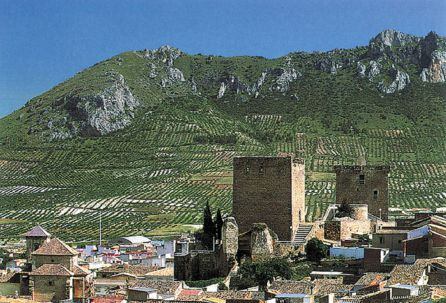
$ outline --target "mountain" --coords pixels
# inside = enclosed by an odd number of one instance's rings
[[[391,203],[393,208],[434,207],[446,205],[445,103],[446,89],[446,39],[432,32],[421,38],[392,30],[385,30],[370,40],[367,46],[312,53],[296,52],[274,59],[259,57],[225,57],[199,54],[191,55],[167,45],[158,49],[126,52],[96,64],[30,101],[21,109],[0,120],[0,238],[14,237],[38,222],[66,240],[92,240],[97,237],[98,215],[102,214],[105,238],[133,234],[162,235],[193,229],[200,223],[203,205],[209,201],[214,210],[220,208],[227,213],[231,211],[232,157],[236,155],[274,155],[280,152],[289,152],[306,159],[308,219],[317,219],[334,199],[334,177],[332,166],[336,164],[354,164],[360,156],[372,164],[391,164]]]

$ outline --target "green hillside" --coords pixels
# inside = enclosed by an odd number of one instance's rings
[[[359,156],[365,157],[369,164],[391,164],[390,198],[392,207],[404,209],[446,207],[446,46],[445,39],[431,32],[425,37],[416,37],[393,31],[384,31],[370,41],[368,46],[322,53],[292,53],[276,59],[257,57],[225,57],[205,55],[188,55],[172,47],[123,53],[88,68],[43,94],[32,99],[23,108],[0,120],[0,239],[14,238],[38,223],[68,242],[98,239],[99,213],[102,217],[105,238],[127,235],[166,235],[192,230],[200,223],[204,204],[209,201],[213,209],[221,208],[228,214],[231,210],[232,158],[236,155],[275,155],[280,152],[288,152],[305,158],[307,173],[307,220],[318,219],[335,197],[334,164],[355,164]]]

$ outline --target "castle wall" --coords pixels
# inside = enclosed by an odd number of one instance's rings
[[[351,204],[367,204],[369,213],[375,216],[380,217],[384,220],[388,220],[388,210],[389,206],[388,191],[388,177],[390,168],[387,166],[335,166],[336,176],[336,203],[340,204],[344,202]]]
[[[230,256],[223,253],[221,245],[216,251],[196,251],[183,255],[174,255],[174,280],[206,280],[214,278],[227,276],[235,260],[229,260]]]
[[[325,228],[324,226],[325,231],[324,235],[327,240],[339,241],[348,239],[352,239],[353,234],[369,234],[371,231],[371,224],[370,220],[336,220],[330,221],[325,222]]]
[[[305,163],[301,160],[295,159],[292,164],[292,227],[292,235],[294,235],[298,227],[300,222],[305,222],[306,211],[305,206]]]
[[[305,216],[305,186],[304,163],[289,157],[236,157],[233,162],[234,166],[233,201],[233,213],[239,227],[239,233],[248,232],[254,223],[266,223],[278,236],[280,240],[290,241],[299,224],[299,211],[302,222]]]

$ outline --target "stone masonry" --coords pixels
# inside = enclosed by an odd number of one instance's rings
[[[303,222],[305,217],[305,165],[303,160],[295,159],[290,156],[283,156],[279,157],[235,157],[233,163],[234,178],[233,185],[233,214],[239,227],[239,232],[242,233],[249,231],[254,223],[266,223],[278,236],[279,240],[284,241],[288,241],[292,240],[300,222]]]
[[[367,204],[368,206],[369,213],[386,221],[387,221],[388,217],[389,200],[388,193],[388,179],[390,168],[389,166],[374,166],[358,165],[356,166],[335,166],[336,176],[336,204],[340,204],[343,202],[350,204]]]

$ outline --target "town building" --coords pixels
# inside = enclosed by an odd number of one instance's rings
[[[33,300],[41,302],[67,300],[80,300],[88,298],[90,294],[92,278],[90,271],[78,265],[78,252],[57,238],[52,238],[44,241],[39,248],[31,253],[31,257],[32,271],[28,273],[30,278],[29,287]],[[36,243],[29,241],[30,246]]]

